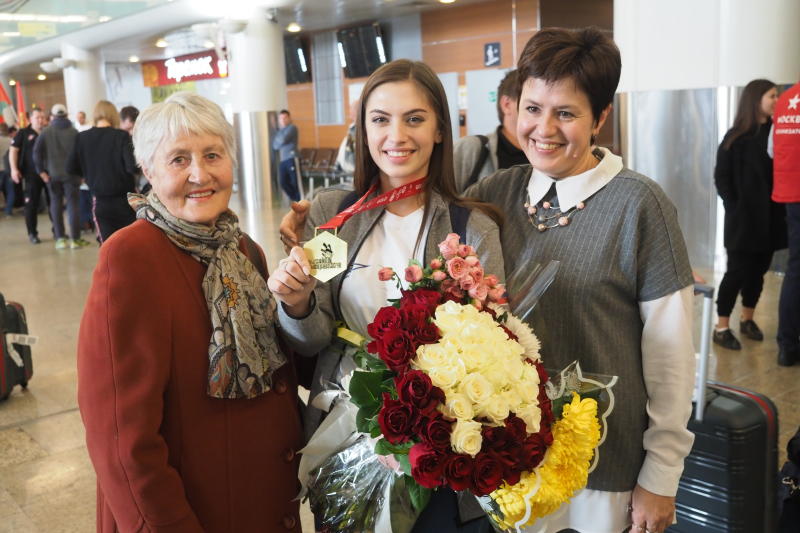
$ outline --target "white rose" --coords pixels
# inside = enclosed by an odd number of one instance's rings
[[[457,393],[447,394],[445,403],[442,407],[441,411],[448,418],[464,420],[471,420],[474,416],[474,411],[472,402],[465,395]]]
[[[453,388],[459,381],[463,379],[466,374],[463,362],[460,359],[454,358],[440,365],[426,370],[433,384],[436,386],[446,390]]]
[[[460,419],[456,421],[451,437],[451,444],[453,449],[458,453],[462,453],[467,454],[473,457],[479,453],[482,445],[482,437],[481,433],[482,425],[478,422],[471,420],[462,420]]]
[[[526,425],[526,430],[528,434],[536,433],[540,431],[541,411],[536,405],[528,405],[523,407],[516,412],[516,415],[524,421]]]
[[[473,373],[466,376],[462,379],[459,387],[459,391],[464,394],[475,404],[481,405],[487,402],[494,392],[494,388],[490,382],[480,373]]]
[[[493,424],[502,425],[504,421],[509,415],[509,402],[501,395],[495,395],[488,400],[485,404],[480,407],[480,414],[490,420]]]

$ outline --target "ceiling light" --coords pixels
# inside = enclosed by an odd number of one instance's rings
[[[215,48],[215,44],[212,40],[208,39],[203,42],[203,46],[208,49]]]
[[[45,74],[39,74],[37,77],[38,80],[43,81],[47,79],[47,78]]]
[[[450,4],[455,2],[457,0],[439,0],[440,3],[445,4]]]
[[[74,60],[65,58],[58,56],[60,57],[53,58],[52,62],[53,62],[58,69],[63,69],[76,66],[76,62]]]
[[[132,55],[127,59],[132,63],[136,63],[140,61],[140,58],[136,55]]]
[[[66,15],[62,16],[58,15],[46,15],[19,13],[0,13],[0,21],[25,22],[40,22],[63,23],[84,23],[88,21],[88,17],[81,15]]]
[[[165,48],[168,46],[168,42],[164,39],[162,38],[160,38],[156,41],[155,46],[161,48]]]
[[[59,70],[58,68],[53,61],[49,61],[47,62],[43,62],[39,64],[40,67],[44,72],[51,73],[57,72]]]
[[[22,34],[18,31],[4,31],[6,32],[2,32],[2,35],[6,37],[17,37],[21,35]]]
[[[10,86],[15,86],[17,84],[16,80],[12,79],[10,79],[8,83],[9,83]]]
[[[296,33],[301,31],[302,29],[300,25],[295,22],[291,22],[286,28],[287,31],[292,33]]]
[[[111,20],[111,17],[109,16],[102,16],[98,18],[98,22],[103,23],[103,22],[107,22]]]

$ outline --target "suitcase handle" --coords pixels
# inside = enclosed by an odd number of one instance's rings
[[[695,419],[698,423],[703,421],[708,375],[708,362],[710,350],[714,291],[714,286],[697,283],[694,286],[694,295],[703,294],[703,307],[701,331],[699,366],[696,378],[695,407]]]

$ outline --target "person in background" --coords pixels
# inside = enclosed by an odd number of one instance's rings
[[[85,131],[91,128],[93,126],[87,122],[86,118],[86,113],[83,111],[79,111],[76,115],[76,122],[75,126],[79,133],[80,132]]]
[[[496,130],[484,136],[478,135],[463,137],[456,142],[454,148],[454,162],[455,174],[458,191],[462,193],[467,187],[498,170],[521,164],[527,164],[528,160],[521,148],[516,133],[518,112],[517,89],[519,84],[517,70],[510,70],[498,86],[496,103],[499,125]]]
[[[54,104],[51,112],[53,119],[50,125],[43,129],[34,146],[34,161],[38,172],[50,191],[50,217],[52,221],[56,240],[55,248],[60,250],[66,248],[77,249],[91,244],[80,237],[79,191],[80,177],[66,173],[66,161],[73,148],[78,133],[67,116],[67,108],[62,104]],[[66,200],[70,241],[65,236],[63,213],[65,200]]]
[[[357,116],[360,105],[360,99],[355,99],[350,105],[349,113],[350,123],[347,133],[340,144],[336,159],[337,169],[341,172],[348,175],[353,175],[355,171],[355,148],[356,126]]]
[[[25,221],[29,239],[32,244],[37,244],[41,242],[38,235],[38,211],[42,193],[45,188],[45,183],[37,172],[33,157],[33,150],[35,142],[45,123],[45,114],[40,108],[33,108],[30,115],[30,125],[18,131],[12,142],[9,152],[9,159],[11,170],[11,178],[16,183],[23,183],[25,198]]]
[[[125,106],[120,109],[120,123],[119,128],[127,132],[132,135],[132,133],[136,120],[139,115],[140,111],[136,107],[132,106]]]
[[[297,185],[296,166],[296,162],[298,138],[298,132],[297,127],[293,124],[289,111],[284,109],[279,112],[278,119],[279,128],[276,132],[272,145],[273,149],[279,152],[279,184],[292,202],[296,202],[300,200],[300,193]]]
[[[779,306],[779,319],[777,339],[779,347],[778,364],[782,366],[790,366],[800,362],[800,126],[800,83],[796,83],[780,96],[775,107],[773,141],[774,160],[773,167],[774,185],[771,200],[785,205],[788,234],[789,259],[781,291]]]
[[[718,150],[714,178],[717,190],[725,208],[724,243],[727,254],[727,268],[719,287],[717,302],[718,321],[713,336],[714,343],[731,350],[741,350],[741,344],[730,328],[730,315],[740,293],[742,298],[740,332],[747,338],[758,341],[763,340],[763,333],[754,320],[754,312],[763,288],[764,275],[769,269],[774,251],[786,247],[787,238],[784,206],[771,200],[773,185],[773,163],[767,152],[768,139],[777,97],[777,88],[770,80],[758,79],[748,83],[742,94],[733,126],[726,134]]]
[[[74,147],[67,161],[67,172],[84,177],[93,197],[93,216],[98,237],[101,243],[108,239],[114,232],[134,222],[135,214],[127,202],[127,194],[135,191],[134,177],[139,171],[134,158],[130,135],[119,128],[119,115],[114,105],[110,102],[102,100],[96,104],[94,111],[94,127],[77,135]]]
[[[4,211],[5,217],[10,217],[13,212],[13,208],[15,200],[15,190],[14,183],[10,176],[9,167],[8,154],[11,143],[11,139],[9,136],[9,129],[7,123],[0,123],[0,192],[3,193],[5,201]]]
[[[78,405],[86,431],[87,450],[97,477],[97,532],[106,533],[138,531],[188,533],[300,532],[296,452],[303,444],[296,380],[291,353],[282,351],[276,325],[276,303],[266,288],[266,261],[261,248],[240,230],[237,216],[228,208],[233,186],[236,148],[233,130],[218,105],[200,96],[183,91],[143,111],[134,133],[136,159],[154,187],[150,196],[130,195],[139,220],[119,231],[101,247],[81,323],[78,347]]]

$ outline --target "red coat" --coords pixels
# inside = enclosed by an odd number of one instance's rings
[[[303,446],[296,380],[290,364],[277,371],[273,390],[254,399],[213,399],[206,394],[209,340],[212,328],[201,286],[206,267],[172,244],[161,230],[142,220],[117,232],[102,246],[80,328],[78,354],[78,402],[86,430],[87,446],[98,480],[97,531],[105,533],[120,531],[234,533],[300,531],[299,504],[294,500],[298,492],[296,450]]]
[[[774,181],[772,197],[773,201],[783,203],[791,203],[800,202],[800,82],[787,90],[781,95],[776,104],[773,120],[774,130],[773,137],[774,167]]]

